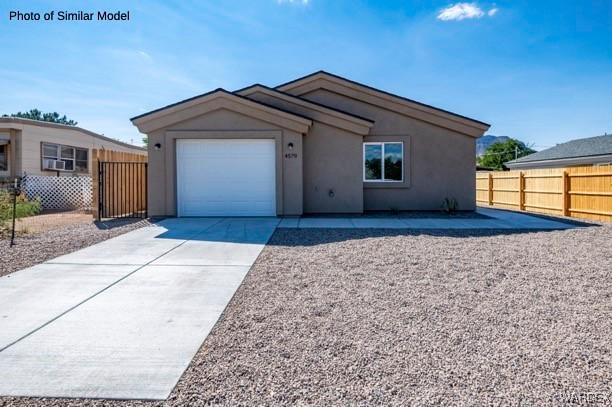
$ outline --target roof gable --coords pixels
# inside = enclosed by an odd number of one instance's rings
[[[256,84],[236,91],[234,93],[256,100],[258,94],[284,102],[288,103],[295,107],[295,110],[291,109],[294,112],[308,117],[312,119],[359,134],[364,135],[368,134],[370,128],[374,125],[374,121],[318,103],[311,101],[260,84]]]
[[[312,74],[278,86],[275,89],[298,96],[304,95],[318,89],[323,89],[389,110],[443,127],[474,137],[479,137],[491,126],[486,123],[451,112],[428,105],[356,82],[324,71],[319,71]]]
[[[135,117],[131,119],[132,123],[138,127],[139,131],[146,133],[184,121],[220,109],[226,109],[237,112],[289,129],[305,134],[313,121],[306,117],[255,101],[220,88],[213,91],[169,105]]]

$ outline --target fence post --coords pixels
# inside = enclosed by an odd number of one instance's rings
[[[491,206],[493,205],[493,178],[491,173],[489,171],[488,176],[488,205]]]
[[[11,249],[14,246],[15,234],[16,210],[17,200],[17,196],[19,195],[21,191],[20,191],[17,178],[15,178],[14,181],[14,185],[12,191],[13,198],[12,207],[12,225],[11,234],[10,245]]]
[[[91,171],[92,181],[92,201],[91,205],[93,218],[99,220],[99,204],[98,206],[99,198],[99,162],[96,148],[94,149],[92,151],[92,167]]]
[[[567,171],[563,171],[563,215],[565,216],[569,216],[570,214],[570,210],[569,212],[570,207],[569,180],[569,176]]]
[[[523,171],[519,171],[519,209],[522,211],[526,210],[525,209],[525,180]]]
[[[148,167],[148,163],[145,163],[144,166],[144,187],[145,185],[144,192],[145,207],[144,218],[148,218]]]

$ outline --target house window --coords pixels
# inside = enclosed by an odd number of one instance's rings
[[[49,160],[64,161],[64,170],[67,171],[88,172],[88,149],[85,149],[68,146],[46,143],[42,143],[42,160]]]
[[[83,172],[87,172],[88,170],[88,151],[89,150],[85,149],[76,148],[75,151],[76,152],[75,159],[75,167],[76,171]]]
[[[6,144],[0,144],[0,171],[8,171],[8,145]]]
[[[65,170],[68,171],[74,171],[74,169],[75,149],[71,147],[61,146],[60,148],[61,154],[60,158],[65,164]]]
[[[363,151],[364,160],[363,177],[364,182],[399,182],[403,181],[403,142],[390,142],[386,143],[378,142],[369,142],[364,144]]]

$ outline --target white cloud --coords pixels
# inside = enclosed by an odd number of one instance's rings
[[[277,0],[277,3],[280,4],[295,4],[308,5],[310,0]]]
[[[492,17],[498,13],[499,9],[496,7],[491,8],[486,12],[475,3],[468,3],[465,2],[461,3],[452,4],[442,9],[437,15],[437,19],[444,21],[460,21],[466,19],[479,19],[485,16]]]
[[[440,11],[437,17],[439,20],[446,21],[456,20],[459,21],[466,19],[480,18],[484,16],[483,10],[474,3],[458,3],[453,5],[450,5]]]
[[[152,57],[146,52],[142,50],[137,50],[136,52],[145,59],[150,60],[152,60]]]

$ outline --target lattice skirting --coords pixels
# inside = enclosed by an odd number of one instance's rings
[[[92,205],[92,178],[88,176],[64,177],[40,176],[26,175],[22,181],[22,188],[25,194],[31,199],[40,198],[43,209],[58,209],[62,210],[83,209],[91,209]]]

